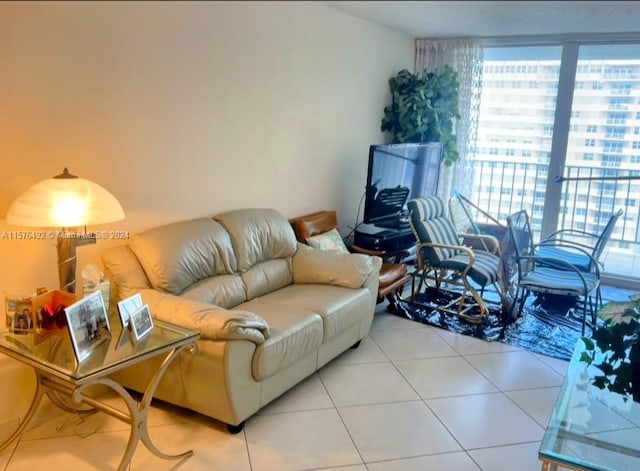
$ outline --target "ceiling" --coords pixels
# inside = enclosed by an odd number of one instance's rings
[[[323,3],[329,7],[408,35],[415,38],[450,37],[492,37],[611,33],[627,33],[640,32],[640,2],[636,1],[328,1]]]

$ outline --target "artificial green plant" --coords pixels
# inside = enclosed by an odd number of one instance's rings
[[[412,143],[441,142],[443,147],[443,162],[448,166],[454,163],[459,157],[454,129],[456,120],[460,118],[458,95],[459,84],[456,71],[448,65],[443,65],[428,73],[412,73],[405,69],[389,80],[389,84],[392,97],[392,105],[384,107],[384,116],[381,123],[381,131],[391,131],[394,143]]]
[[[585,350],[581,355],[580,360],[598,368],[602,372],[592,378],[592,383],[597,387],[624,395],[625,401],[630,395],[635,402],[640,402],[640,294],[634,294],[627,302],[609,302],[598,311],[598,317],[604,320],[604,324],[596,329],[591,338],[584,337]]]

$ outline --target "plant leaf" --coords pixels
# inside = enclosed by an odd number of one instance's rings
[[[591,351],[595,349],[595,344],[592,339],[591,339],[587,337],[582,337],[582,340],[585,345],[585,349],[589,351]]]

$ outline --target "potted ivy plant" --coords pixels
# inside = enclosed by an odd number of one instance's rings
[[[443,65],[428,73],[412,73],[405,69],[389,80],[389,84],[392,97],[392,105],[384,107],[384,116],[381,123],[381,131],[391,131],[393,138],[393,143],[412,143],[441,142],[443,147],[443,161],[448,167],[459,158],[454,130],[456,120],[460,118],[458,95],[459,84],[456,71],[450,65]]]
[[[601,373],[592,377],[592,382],[596,387],[623,395],[625,401],[631,396],[635,402],[640,402],[640,294],[634,294],[625,302],[609,302],[598,311],[598,317],[604,320],[603,324],[595,330],[591,338],[584,337],[585,350],[581,354],[580,360],[598,368]]]

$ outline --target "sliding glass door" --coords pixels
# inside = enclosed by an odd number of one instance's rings
[[[562,196],[558,227],[573,227],[591,232],[601,232],[613,212],[622,209],[624,214],[618,221],[602,258],[606,272],[613,275],[633,275],[640,278],[640,250],[638,234],[639,226],[640,180],[632,178],[640,174],[640,46],[620,45],[586,45],[579,48],[574,87],[572,111],[566,158]]]
[[[602,260],[605,264],[605,273],[616,278],[640,278],[640,228],[639,224],[640,176],[640,45],[581,45],[572,43],[555,46],[485,48],[482,93],[477,142],[474,159],[474,185],[470,197],[493,216],[503,221],[510,214],[522,208],[528,209],[536,236],[540,237],[560,228],[573,228],[596,233],[601,232],[612,212],[621,208],[623,212]]]
[[[548,178],[562,47],[490,48],[485,50],[477,145],[474,160],[474,198],[482,208],[488,208],[488,212],[503,222],[508,215],[522,208],[527,209],[532,220],[532,224],[539,232],[543,216],[545,191]]]

